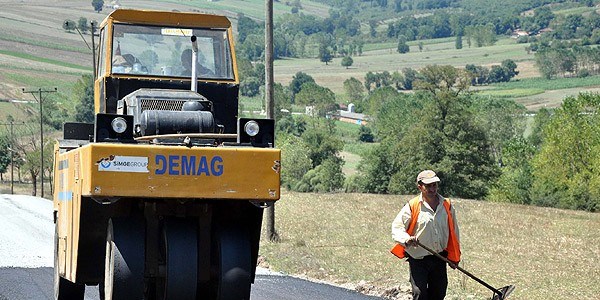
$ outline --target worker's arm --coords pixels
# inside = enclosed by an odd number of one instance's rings
[[[411,246],[416,245],[415,239],[414,235],[412,238],[406,231],[410,223],[411,219],[411,213],[409,204],[406,204],[401,210],[392,223],[392,236],[393,240],[401,244],[406,247],[407,246]]]

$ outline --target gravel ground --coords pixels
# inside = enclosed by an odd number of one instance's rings
[[[53,242],[54,228],[52,220],[52,202],[48,200],[36,197],[20,195],[8,195],[0,194],[0,237],[0,268],[5,267],[15,267],[28,268],[49,267],[53,267]],[[21,228],[18,224],[29,224],[28,228]]]

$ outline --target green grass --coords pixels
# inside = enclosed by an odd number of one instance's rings
[[[244,0],[243,5],[238,1],[229,0],[213,1],[194,1],[168,0],[161,0],[160,2],[183,4],[191,7],[195,7],[208,10],[219,11],[228,11],[234,13],[242,13],[246,16],[261,20],[265,20],[265,2],[261,0]],[[324,18],[328,16],[329,6],[317,2],[309,1],[301,1],[302,9],[299,11],[306,14],[315,15],[319,17]],[[287,5],[288,2],[273,1],[273,13],[275,18],[291,11],[292,6]]]
[[[533,89],[518,88],[512,89],[490,90],[484,90],[477,93],[480,95],[485,96],[489,96],[499,98],[512,98],[523,97],[541,94],[545,92],[545,90],[532,88]]]
[[[555,79],[535,78],[527,78],[518,80],[514,80],[506,83],[500,83],[481,88],[480,86],[478,92],[480,95],[504,98],[511,98],[527,107],[528,111],[536,111],[543,107],[548,107],[552,108],[560,106],[565,97],[574,96],[582,92],[600,92],[600,76],[591,76],[583,78],[559,78]]]
[[[30,45],[32,45],[50,49],[61,50],[76,52],[88,54],[92,51],[86,48],[75,47],[63,44],[57,44],[46,41],[42,39],[33,39],[21,37],[14,36],[8,34],[0,33],[0,40],[23,43]]]
[[[498,203],[458,199],[454,201],[460,226],[461,244],[463,254],[462,267],[496,287],[514,284],[516,289],[511,299],[545,300],[550,299],[596,299],[600,292],[600,228],[600,214]],[[307,194],[283,192],[281,200],[277,205],[276,223],[281,243],[262,242],[260,254],[273,270],[304,277],[332,282],[351,287],[356,285],[362,280],[375,286],[374,294],[381,295],[382,291],[402,287],[406,290],[409,286],[407,264],[392,256],[389,252],[392,243],[389,225],[409,196],[358,194]],[[449,291],[446,299],[489,299],[491,292],[481,285],[455,270],[449,270]]]
[[[564,16],[576,14],[574,15],[581,15],[588,14],[596,10],[595,6],[591,7],[583,6],[573,2],[567,2],[565,3],[557,4],[557,5],[553,7],[552,12],[556,15]]]
[[[493,87],[497,89],[507,90],[514,89],[530,89],[553,90],[594,86],[600,86],[600,76],[588,76],[590,77],[578,78],[565,78],[547,79],[539,77],[535,78],[527,78],[516,81],[514,80],[509,82],[494,84]]]
[[[360,127],[360,125],[339,121],[335,121],[336,131],[337,136],[343,140],[345,142],[355,142],[357,139]]]
[[[371,150],[379,144],[377,143],[368,143],[360,142],[354,141],[356,142],[352,142],[346,143],[343,150],[347,152],[362,156],[363,157]]]
[[[77,69],[91,72],[92,68],[83,66],[62,61],[51,59],[39,57],[32,55],[20,52],[10,51],[4,50],[0,50],[0,54],[7,55],[19,58],[24,59],[30,60],[38,62],[51,64],[59,66]]]
[[[29,89],[27,88],[32,87],[41,88],[46,88],[57,87],[58,91],[63,92],[70,91],[75,83],[74,81],[56,80],[49,77],[33,76],[25,75],[18,73],[13,73],[11,74],[4,74],[4,76],[12,81],[23,84],[23,88]]]
[[[365,45],[365,49],[374,49],[363,52],[363,55],[353,57],[354,63],[350,68],[341,67],[341,58],[335,58],[327,66],[316,58],[294,59],[279,59],[274,61],[275,75],[275,80],[285,85],[289,83],[294,75],[301,71],[313,77],[318,84],[326,87],[339,94],[343,93],[343,82],[351,76],[363,81],[367,72],[400,71],[405,68],[419,69],[427,65],[450,65],[461,68],[468,64],[484,65],[497,64],[506,59],[511,59],[517,63],[526,62],[532,62],[534,58],[533,54],[528,54],[525,50],[526,44],[518,44],[513,40],[506,38],[498,41],[497,45],[486,47],[469,47],[465,44],[463,49],[454,49],[454,41],[450,39],[443,39],[436,43],[425,44],[421,53],[416,45],[410,46],[410,53],[400,54],[395,51],[397,45],[393,44]]]
[[[240,94],[239,101],[243,111],[260,111],[264,109],[264,97],[259,96],[255,97],[252,97],[242,96]]]
[[[16,123],[20,122],[26,119],[26,114],[15,106],[15,104],[9,102],[5,102],[1,101],[0,104],[0,123],[8,123],[8,116],[12,116]],[[10,130],[8,125],[0,127],[0,135],[10,135]],[[21,126],[13,127],[13,134]]]

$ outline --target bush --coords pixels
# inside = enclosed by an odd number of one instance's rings
[[[363,142],[371,143],[374,142],[374,136],[371,129],[370,128],[363,125],[361,125],[359,129],[358,140],[358,141]]]
[[[577,77],[580,78],[584,78],[590,76],[590,72],[587,69],[583,68],[585,69],[580,69],[577,74]]]
[[[259,94],[260,89],[261,85],[259,79],[255,77],[249,77],[240,83],[240,93],[245,96],[252,97],[253,97]]]

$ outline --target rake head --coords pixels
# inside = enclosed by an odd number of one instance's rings
[[[494,293],[493,298],[492,296],[491,300],[502,300],[507,299],[508,296],[514,291],[515,287],[514,285],[508,285],[510,286],[506,286],[498,290],[501,292],[501,295]]]

